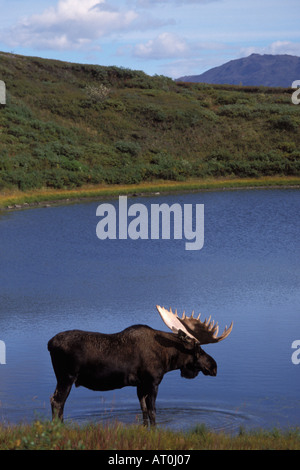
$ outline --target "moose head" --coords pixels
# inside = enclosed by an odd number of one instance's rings
[[[219,342],[226,338],[232,331],[233,321],[227,329],[227,325],[222,334],[218,336],[219,329],[218,324],[211,320],[211,316],[203,321],[200,321],[200,313],[197,318],[194,318],[194,312],[192,312],[191,316],[187,317],[184,312],[181,318],[177,315],[177,309],[174,314],[171,308],[168,310],[161,306],[157,305],[157,309],[162,319],[168,328],[180,338],[187,343],[191,343],[194,349],[193,354],[193,361],[190,361],[180,368],[182,377],[187,378],[195,378],[200,371],[205,375],[217,376],[217,362],[201,348],[201,345],[211,343]]]

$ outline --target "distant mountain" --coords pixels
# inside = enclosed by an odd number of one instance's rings
[[[177,81],[217,84],[227,84],[249,86],[286,87],[290,87],[294,80],[300,80],[300,57],[288,55],[269,55],[252,54],[248,57],[230,61],[220,66],[211,69],[199,75],[180,77]]]

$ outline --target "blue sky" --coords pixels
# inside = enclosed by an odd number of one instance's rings
[[[262,54],[288,54],[300,56],[299,0],[8,0],[0,0],[0,50],[25,55],[57,59],[72,62],[120,66],[144,71],[150,75],[161,74],[174,78],[185,75],[195,75],[233,59],[247,56],[254,52]]]

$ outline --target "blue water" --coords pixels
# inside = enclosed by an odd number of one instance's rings
[[[219,322],[221,330],[233,320],[234,326],[231,335],[222,342],[202,347],[218,362],[218,377],[199,376],[192,380],[182,379],[179,370],[166,374],[160,386],[157,399],[157,420],[159,425],[179,429],[203,423],[214,429],[235,431],[241,426],[247,428],[300,426],[300,366],[292,363],[292,342],[300,339],[300,190],[276,190],[222,191],[128,199],[128,204],[141,203],[149,207],[154,203],[204,204],[204,247],[198,251],[186,251],[184,240],[99,240],[96,235],[96,210],[101,201],[4,213],[0,214],[0,339],[6,344],[6,364],[0,364],[0,422],[30,421],[37,418],[51,418],[49,399],[55,388],[55,379],[46,343],[58,331],[75,328],[105,332],[116,332],[132,324],[141,323],[167,331],[155,308],[156,304],[190,313],[194,310]],[[121,390],[106,392],[94,392],[81,388],[73,388],[65,405],[65,419],[78,422],[118,419],[126,423],[140,422],[140,411],[135,389],[127,387]],[[118,200],[106,201],[118,208]]]

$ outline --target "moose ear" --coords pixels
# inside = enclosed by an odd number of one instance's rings
[[[194,343],[195,340],[189,336],[180,329],[179,329],[177,334],[178,338],[179,338],[185,342],[190,344]]]

